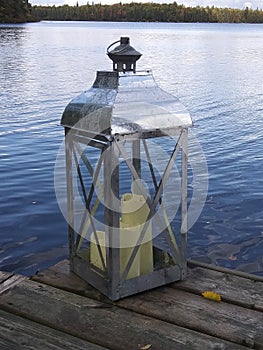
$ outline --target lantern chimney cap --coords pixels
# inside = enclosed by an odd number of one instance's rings
[[[122,72],[133,71],[135,74],[136,68],[136,62],[142,55],[142,54],[133,48],[130,44],[130,38],[128,37],[122,37],[117,41],[111,44],[107,49],[107,54],[109,57],[113,62],[113,70],[115,71]],[[120,44],[110,51],[108,50],[114,45],[118,43],[120,43]]]

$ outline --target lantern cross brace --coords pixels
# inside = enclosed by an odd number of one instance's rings
[[[162,214],[163,214],[166,226],[170,235],[170,237],[175,248],[176,248],[177,252],[179,252],[179,249],[176,242],[175,237],[173,232],[165,209],[163,205],[162,204],[162,199],[160,196],[159,202],[162,210]],[[158,186],[151,159],[147,144],[146,140],[144,138],[143,140],[144,150],[145,150],[147,161],[149,167],[153,182],[156,193],[158,189]]]
[[[162,192],[170,174],[173,165],[180,148],[180,140],[183,133],[183,130],[182,130],[169,160],[156,191],[153,202],[151,202],[144,187],[138,181],[138,187],[146,202],[148,206],[150,211],[147,218],[145,223],[127,264],[125,268],[121,277],[121,284],[125,280],[141,244],[146,232],[150,222],[149,219],[155,214],[160,227],[161,229],[162,222],[160,226],[161,221],[157,212],[156,213],[156,208],[161,197]],[[135,180],[140,180],[139,176],[128,155],[125,149],[121,143],[115,140],[115,142],[119,150],[131,172]],[[171,239],[167,234],[166,230],[164,230],[164,235],[172,253],[172,259],[180,265],[181,261],[181,258],[178,252]]]
[[[98,179],[102,165],[105,160],[105,151],[114,144],[116,145],[120,155],[124,158],[134,180],[140,180],[140,177],[124,146],[122,144],[126,141],[118,139],[113,139],[111,143],[101,149],[101,155],[94,171],[93,168],[83,150],[77,142],[73,142],[73,154],[82,191],[85,203],[85,208],[83,213],[79,231],[81,233],[77,236],[76,243],[77,250],[78,252],[91,224],[103,269],[107,274],[107,265],[101,247],[94,222],[93,217],[100,203],[100,195],[103,191],[103,185]],[[168,179],[175,160],[181,146],[181,138],[184,130],[181,130],[178,139],[162,176],[158,185],[151,161],[151,159],[146,140],[142,139],[147,160],[155,190],[156,191],[152,202],[143,185],[138,181],[136,185],[143,196],[149,208],[149,213],[139,237],[122,274],[120,284],[125,280],[128,274],[145,235],[150,222],[151,217],[155,216],[156,221],[161,229],[170,249],[172,260],[181,267],[181,258],[174,234],[169,222],[166,211],[163,205],[161,196],[165,185]],[[88,195],[87,195],[80,167],[77,157],[76,150],[93,179]],[[92,208],[89,208],[96,186],[99,188],[99,196],[96,200]],[[158,202],[162,211],[165,223],[163,223],[156,209]],[[89,217],[86,223],[87,213]]]
[[[102,264],[103,270],[106,271],[106,264],[103,255],[101,247],[99,241],[96,228],[93,219],[90,207],[90,203],[95,189],[93,182],[89,193],[89,197],[87,197],[87,196],[83,179],[77,157],[76,152],[76,151],[73,146],[73,152],[74,160],[76,165],[81,187],[83,194],[86,209],[89,215],[89,219],[92,227],[95,239],[98,249],[99,254]],[[100,168],[102,163],[103,157],[100,157],[99,162],[94,174],[94,179],[98,178]]]
[[[102,164],[104,155],[102,150],[101,154],[101,158],[100,156],[101,161],[99,162],[95,171],[96,177],[94,174],[94,170],[91,165],[88,159],[81,148],[78,143],[75,143],[75,146],[79,154],[90,174],[94,179],[92,185],[92,187],[89,194],[89,199],[90,197],[89,204],[90,204],[95,188],[93,184],[96,183],[99,188],[99,196],[96,200],[91,210],[92,217],[95,213],[100,203],[100,199],[99,198],[101,194],[102,196],[103,190],[103,185],[98,181],[98,177]],[[82,218],[79,230],[80,234],[77,238],[76,243],[77,250],[78,252],[80,248],[85,237],[91,222],[90,217],[88,220],[85,226],[84,226],[87,214],[87,213],[86,209],[84,209]]]

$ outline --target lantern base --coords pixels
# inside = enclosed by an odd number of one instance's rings
[[[112,281],[106,276],[106,272],[101,270],[101,271],[91,265],[87,267],[87,260],[79,256],[76,256],[71,259],[70,265],[71,271],[97,289],[103,294],[113,301],[148,290],[174,282],[185,278],[187,271],[186,264],[183,264],[183,267],[178,265],[169,266],[169,261],[166,262],[167,266],[162,266],[160,269],[161,262],[157,263],[155,270],[146,274],[127,279],[123,282],[120,280],[117,286],[113,286]],[[158,251],[159,257],[165,252]]]

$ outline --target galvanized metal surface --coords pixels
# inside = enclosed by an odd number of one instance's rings
[[[191,117],[186,109],[178,99],[161,89],[156,83],[150,71],[140,71],[135,74],[129,72],[125,73],[111,72],[97,72],[97,76],[92,88],[84,92],[72,100],[66,108],[63,114],[61,122],[63,126],[74,127],[81,130],[91,131],[95,133],[108,135],[141,133],[158,130],[167,131],[180,127],[188,127],[192,125]]]

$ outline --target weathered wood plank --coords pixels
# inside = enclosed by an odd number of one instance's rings
[[[70,272],[69,265],[69,260],[63,260],[56,264],[57,265],[52,266],[45,270],[40,272],[31,278],[34,281],[42,283],[71,292],[76,294],[85,295],[96,300],[107,301],[105,302],[110,302],[108,298],[104,296],[97,290],[75,274]]]
[[[59,331],[55,330],[51,328],[12,314],[4,311],[0,310],[0,349],[17,350],[15,349],[24,350],[61,350],[59,349],[68,350],[82,350],[86,349],[91,350],[108,350],[104,347],[101,347],[84,340],[80,339]]]
[[[198,331],[240,344],[246,344],[249,346],[263,346],[263,313],[223,302],[219,303],[208,300],[199,295],[191,294],[187,292],[164,287],[122,300],[116,303],[118,306],[175,324],[184,327]],[[38,277],[46,278],[45,281],[74,292],[74,287],[79,293],[98,300],[103,297],[96,290],[73,274],[70,275],[66,261],[53,267],[47,272]],[[225,327],[226,323],[229,326]],[[68,272],[66,275],[65,270]]]
[[[209,300],[197,295],[174,289],[167,287],[163,287],[152,291],[118,301],[117,305],[128,309],[184,327],[220,338],[231,341],[235,343],[258,349],[263,347],[263,313],[235,305],[228,304],[223,302],[217,302]]]
[[[229,274],[227,273],[204,268],[192,265],[188,270],[188,275],[186,280],[174,283],[170,286],[176,289],[182,290],[200,295],[204,290],[211,290],[221,293],[224,301],[245,307],[254,309],[259,311],[263,311],[263,282],[257,281],[253,281],[253,275],[250,279],[234,275],[234,272]],[[89,296],[98,299],[106,300],[107,299],[85,282],[69,271],[69,264],[68,260],[64,260],[33,277],[34,280],[41,282],[76,293]]]
[[[258,275],[234,269],[231,269],[227,268],[217,265],[209,264],[195,260],[188,260],[188,262],[187,262],[189,267],[202,267],[206,269],[217,271],[225,273],[231,274],[245,278],[246,278],[250,279],[254,281],[258,281],[263,282],[263,276]]]
[[[7,311],[29,318],[34,321],[45,324],[48,326],[114,350],[140,349],[147,344],[152,344],[151,350],[176,350],[203,349],[240,350],[248,348],[246,347],[200,333],[193,331],[162,321],[145,316],[131,311],[74,294],[32,281],[26,280],[17,285],[13,288],[3,293],[0,299],[0,306]]]
[[[116,305],[153,317],[184,327],[188,328],[208,334],[240,344],[245,344],[249,346],[263,346],[263,313],[222,302],[218,303],[203,298],[203,297],[183,291],[163,287],[119,301]],[[75,285],[77,292],[95,299],[101,298],[100,294],[90,286],[73,274],[65,275],[65,262],[54,267],[48,272],[49,282],[74,290]],[[72,285],[66,285],[69,281]]]
[[[12,274],[7,272],[4,272],[0,271],[0,283],[1,283],[6,280],[10,277],[12,276]]]
[[[171,284],[173,288],[186,291],[200,295],[202,292],[208,290],[217,292],[221,294],[223,300],[226,302],[258,310],[263,312],[263,282],[258,281],[234,275],[233,273],[229,273],[217,271],[200,267],[193,267],[188,269],[188,275],[186,280]]]
[[[20,275],[11,275],[11,276],[4,280],[3,281],[0,285],[0,295],[7,290],[14,287],[14,286],[18,284],[22,281],[26,279],[27,279],[27,277]]]
[[[3,350],[9,350],[14,349],[14,343],[9,341],[7,341],[3,339],[2,340],[0,336],[0,349]]]

